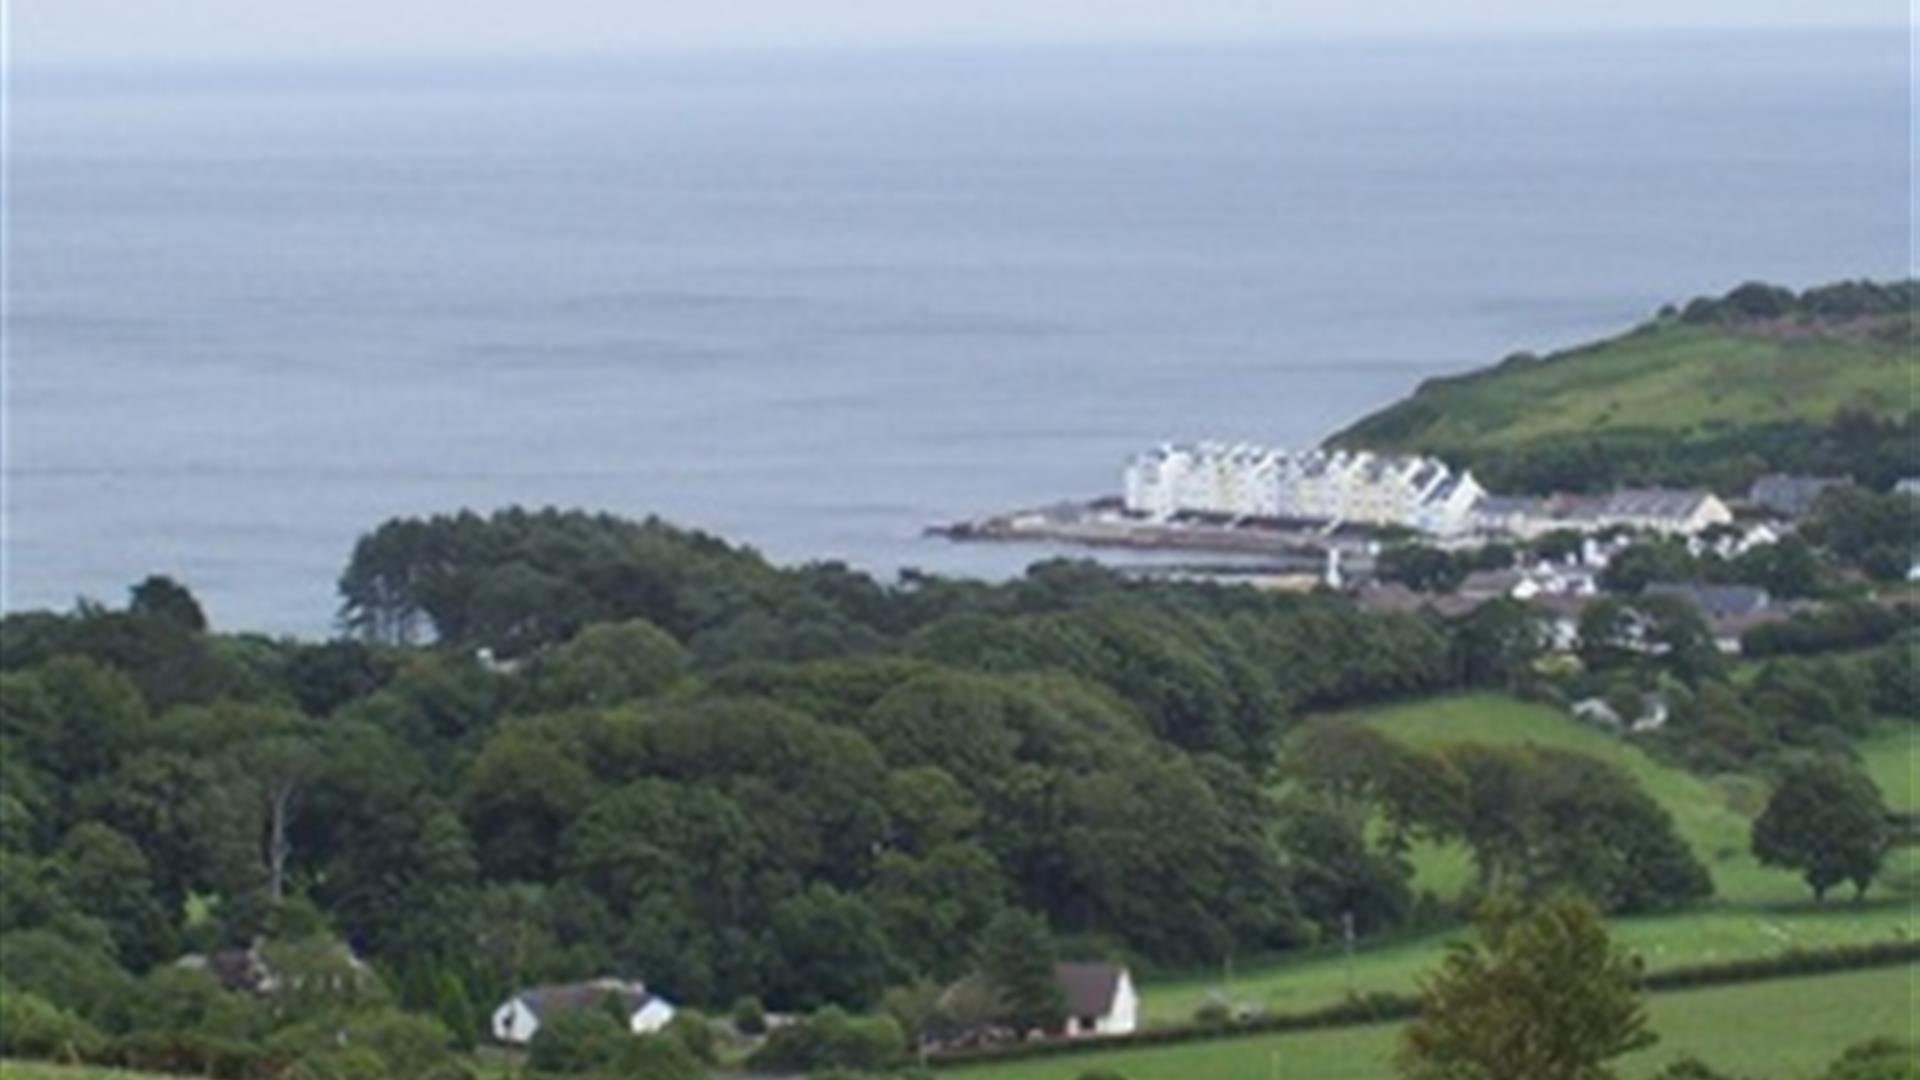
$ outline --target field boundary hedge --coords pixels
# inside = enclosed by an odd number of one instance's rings
[[[1212,1040],[1340,1028],[1410,1019],[1419,1012],[1421,997],[1410,993],[1372,993],[1306,1012],[1270,1014],[1209,1024],[1188,1023],[1098,1039],[1043,1041],[934,1053],[926,1060],[935,1067],[950,1067],[1172,1045]],[[1638,985],[1649,992],[1664,992],[1883,967],[1920,961],[1920,939],[1896,938],[1865,944],[1809,949],[1797,948],[1763,956],[1705,964],[1679,966],[1645,974]]]

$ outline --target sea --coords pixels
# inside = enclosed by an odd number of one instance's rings
[[[17,65],[10,78],[6,204],[4,599],[7,610],[123,602],[127,585],[156,572],[187,582],[219,628],[318,638],[334,632],[337,580],[357,536],[392,516],[544,504],[664,517],[750,544],[778,562],[841,559],[890,580],[900,568],[1003,577],[1050,550],[950,543],[921,535],[932,523],[1117,490],[1124,456],[1164,439],[1218,438],[1303,447],[1434,376],[1615,333],[1673,302],[1756,278],[1794,285],[1911,272],[1913,132],[1907,34],[1885,30],[1292,40],[1259,44],[729,53],[136,67]]]

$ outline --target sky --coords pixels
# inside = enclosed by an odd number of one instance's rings
[[[1250,40],[1305,35],[1568,32],[1689,27],[1902,25],[1908,16],[1907,0],[0,0],[10,11],[11,52],[16,63],[315,59],[420,55],[473,56],[667,49],[854,48],[992,44]]]

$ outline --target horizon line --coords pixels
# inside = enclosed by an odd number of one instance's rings
[[[1635,25],[1332,27],[1283,29],[1253,33],[1179,33],[1162,35],[1044,34],[1025,36],[970,35],[884,38],[844,41],[780,41],[749,38],[604,45],[565,45],[517,50],[465,47],[356,47],[316,50],[221,50],[166,54],[131,52],[34,56],[16,40],[9,66],[13,73],[109,70],[163,72],[206,65],[229,69],[374,65],[414,62],[440,64],[523,62],[605,61],[626,58],[826,57],[1060,51],[1227,49],[1313,44],[1342,45],[1552,41],[1556,42],[1678,38],[1725,34],[1753,36],[1899,34],[1913,44],[1919,31],[1907,21],[1840,21],[1826,22],[1743,22]]]

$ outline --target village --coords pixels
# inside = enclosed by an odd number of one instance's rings
[[[1579,646],[1581,617],[1608,592],[1608,569],[1619,555],[1647,543],[1679,545],[1693,558],[1728,563],[1791,537],[1827,492],[1855,487],[1848,477],[1769,474],[1755,480],[1743,497],[1726,498],[1705,489],[1624,488],[1606,492],[1508,496],[1487,491],[1469,470],[1456,470],[1437,457],[1336,449],[1295,452],[1244,443],[1161,444],[1126,461],[1120,496],[1041,508],[930,531],[958,540],[1046,541],[1088,546],[1192,552],[1196,561],[1123,564],[1122,572],[1139,579],[1237,584],[1282,591],[1334,590],[1348,594],[1361,609],[1377,613],[1431,612],[1443,618],[1458,619],[1497,599],[1516,601],[1537,617],[1550,649],[1569,653]],[[1773,595],[1764,585],[1678,578],[1635,582],[1633,594],[1672,599],[1698,614],[1718,651],[1737,656],[1748,632],[1819,608],[1818,601]],[[1582,703],[1575,712],[1629,729],[1636,723],[1596,701]],[[1920,495],[1920,477],[1896,482],[1893,494]],[[1657,707],[1640,724],[1658,726]],[[1442,572],[1418,572],[1438,561]]]

